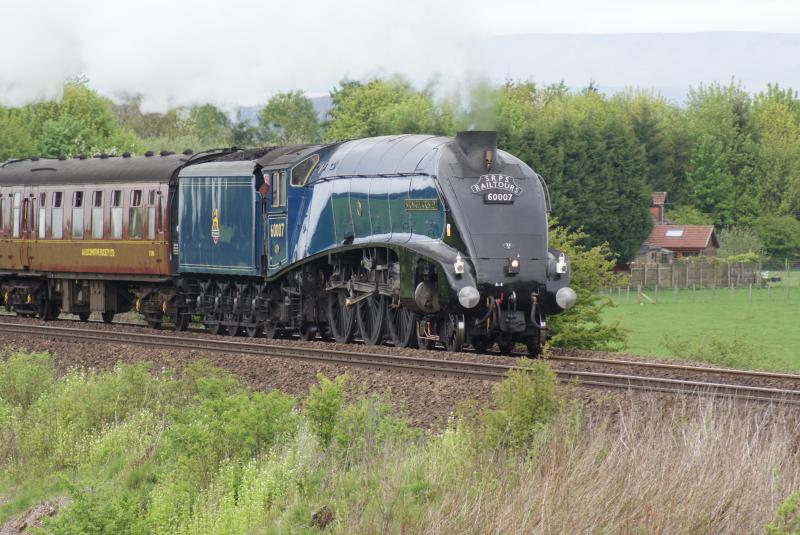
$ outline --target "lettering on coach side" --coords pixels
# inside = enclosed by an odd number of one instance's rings
[[[107,248],[83,248],[81,251],[81,256],[94,257],[115,257],[115,249]]]

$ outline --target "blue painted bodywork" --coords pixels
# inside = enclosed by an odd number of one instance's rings
[[[260,212],[260,195],[255,191],[253,175],[245,176],[193,176],[181,177],[179,184],[179,257],[178,270],[182,273],[206,273],[247,276],[261,275],[260,255],[262,226],[257,216]]]

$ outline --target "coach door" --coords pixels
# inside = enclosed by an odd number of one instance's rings
[[[287,220],[287,212],[286,185],[287,175],[286,171],[276,171],[271,174],[269,197],[269,211],[267,221],[267,241],[268,275],[271,275],[283,268],[288,263]]]

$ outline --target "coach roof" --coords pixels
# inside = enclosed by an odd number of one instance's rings
[[[89,159],[27,159],[7,162],[0,167],[0,185],[76,184],[95,183],[119,183],[167,181],[190,160],[189,156],[171,154],[163,156],[107,157],[97,157]]]

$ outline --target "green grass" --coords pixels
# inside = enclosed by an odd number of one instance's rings
[[[800,273],[793,272],[780,283],[774,284],[771,289],[737,289],[659,290],[657,295],[653,288],[642,291],[657,303],[652,304],[643,299],[643,303],[638,303],[635,289],[613,292],[612,299],[617,306],[604,311],[604,320],[617,320],[630,331],[625,351],[633,354],[659,356],[690,356],[685,354],[675,355],[675,344],[682,344],[697,348],[708,348],[721,340],[752,354],[748,360],[754,368],[800,370]]]

